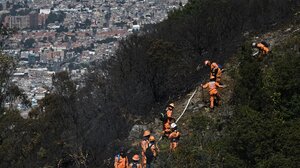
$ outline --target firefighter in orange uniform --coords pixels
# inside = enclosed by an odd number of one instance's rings
[[[163,131],[164,137],[168,137],[171,132],[170,126],[171,128],[171,123],[174,122],[175,119],[172,116],[174,107],[175,107],[174,103],[170,103],[167,107],[166,110],[166,114],[160,114],[162,115],[161,119],[163,122]]]
[[[128,158],[125,153],[125,151],[123,147],[121,147],[119,154],[118,153],[115,157],[114,168],[128,168]]]
[[[147,147],[148,149],[149,142],[150,132],[149,130],[145,130],[143,134],[143,138],[140,144],[141,145],[142,153],[141,151],[142,158],[142,162],[141,160],[142,167],[145,167],[146,165],[146,158],[145,154]]]
[[[226,86],[221,85],[217,82],[216,82],[212,79],[211,78],[210,82],[207,83],[203,85],[201,83],[201,87],[203,88],[207,88],[209,89],[210,99],[210,108],[213,109],[214,107],[215,99],[215,97],[218,101],[219,106],[221,101],[220,99],[220,96],[217,90],[217,88],[223,88]]]
[[[150,136],[149,139],[149,143],[148,148],[147,148],[145,153],[146,159],[146,167],[144,168],[151,168],[151,165],[153,161],[157,156],[159,151],[159,149],[155,141],[155,137],[154,136]]]
[[[130,162],[129,168],[142,168],[142,166],[139,162],[139,156],[140,155],[136,154],[132,157],[133,162],[131,164]]]
[[[180,133],[177,129],[177,125],[176,123],[172,123],[171,126],[172,133],[169,135],[170,143],[170,151],[175,151],[176,147],[177,148],[180,136]]]
[[[205,65],[210,67],[210,80],[213,80],[219,83],[221,82],[221,78],[223,69],[221,69],[219,65],[217,63],[209,61],[210,60],[207,60],[203,63],[205,63]]]
[[[269,44],[264,41],[263,41],[259,43],[252,43],[252,48],[256,48],[260,51],[256,53],[252,56],[256,57],[257,55],[258,60],[262,60],[264,56],[270,53]]]

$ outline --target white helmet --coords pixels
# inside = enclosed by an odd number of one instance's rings
[[[173,129],[177,127],[177,124],[176,123],[172,123],[171,126],[172,130]]]
[[[170,107],[174,108],[175,107],[174,103],[171,103],[167,106]]]
[[[206,65],[207,65],[211,62],[209,60],[205,60],[204,63]]]
[[[252,47],[256,47],[256,43],[254,41],[252,44]]]

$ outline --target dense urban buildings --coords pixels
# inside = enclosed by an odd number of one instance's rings
[[[14,75],[13,81],[21,88],[25,91],[35,107],[37,100],[41,99],[51,88],[52,74],[56,72],[65,70],[70,72],[74,78],[78,78],[86,72],[86,66],[91,62],[97,60],[101,61],[106,59],[113,55],[119,40],[132,33],[140,31],[145,24],[154,24],[160,22],[167,17],[168,12],[185,4],[187,0],[92,0],[29,0],[25,1],[21,0],[0,0],[0,11],[1,21],[3,25],[16,31],[3,45],[3,52],[19,59],[19,64]]]

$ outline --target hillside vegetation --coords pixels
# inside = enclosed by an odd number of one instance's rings
[[[229,63],[233,67],[225,76],[229,75],[231,80],[226,80],[226,84],[233,88],[224,89],[223,94],[225,101],[223,106],[215,110],[213,114],[208,113],[202,110],[192,110],[183,123],[188,123],[189,135],[183,138],[178,151],[171,155],[168,152],[160,154],[162,159],[158,161],[159,167],[298,167],[300,160],[299,107],[300,100],[298,87],[300,81],[298,77],[300,72],[299,66],[300,64],[300,41],[299,30],[288,33],[289,37],[279,42],[277,46],[273,47],[272,53],[265,58],[264,62],[260,62],[251,57],[250,43],[246,43],[232,59]],[[233,94],[227,94],[231,92],[231,89]]]
[[[11,109],[2,109],[0,120],[1,139],[0,144],[0,167],[104,167],[103,160],[112,156],[126,137],[137,118],[150,121],[164,109],[165,104],[176,99],[194,89],[198,82],[208,77],[208,71],[205,67],[196,72],[197,65],[208,58],[223,64],[240,46],[238,71],[232,70],[232,77],[235,81],[234,96],[231,103],[234,110],[232,117],[221,124],[217,121],[212,121],[208,116],[196,116],[189,122],[190,128],[194,130],[191,136],[183,140],[182,147],[174,156],[174,160],[165,161],[168,166],[195,167],[201,165],[209,167],[271,167],[279,165],[290,167],[297,165],[298,160],[299,124],[298,120],[299,112],[299,80],[297,76],[299,72],[299,50],[290,49],[300,42],[297,38],[288,40],[284,45],[274,48],[272,61],[267,68],[250,58],[249,44],[240,47],[244,42],[243,32],[249,31],[251,36],[256,31],[263,32],[272,29],[277,24],[291,20],[299,8],[299,0],[262,0],[192,0],[181,9],[171,12],[168,19],[157,25],[150,25],[146,27],[143,33],[133,35],[121,41],[115,56],[104,62],[94,62],[89,69],[89,73],[83,81],[85,86],[76,90],[77,81],[72,81],[67,72],[58,73],[53,78],[54,90],[39,103],[39,107],[31,111],[31,119],[23,120],[17,112]],[[212,131],[206,135],[213,137],[203,142],[201,137],[208,123]],[[211,135],[219,133],[217,137]],[[200,149],[199,142],[203,143]]]

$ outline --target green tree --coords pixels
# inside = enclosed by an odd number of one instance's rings
[[[29,38],[25,40],[24,43],[24,47],[27,48],[33,48],[36,42],[35,39],[31,38]]]
[[[299,89],[295,89],[300,83],[299,79],[295,76],[300,75],[298,69],[300,56],[298,51],[294,49],[286,50],[292,46],[300,46],[299,37],[295,36],[281,43],[280,46],[274,47],[272,54],[267,56],[267,67],[261,62],[254,67],[252,59],[243,59],[240,65],[239,76],[242,76],[237,80],[236,95],[237,101],[235,113],[228,131],[225,146],[226,150],[224,163],[226,167],[236,167],[240,165],[236,163],[243,163],[244,167],[297,167],[300,163],[299,157],[300,150],[298,141],[300,137],[299,132],[299,107],[300,97],[298,96],[300,92]],[[248,53],[243,56],[248,57]]]
[[[64,19],[66,15],[64,12],[51,12],[48,17],[46,21],[46,24],[58,22],[59,23],[63,23]]]
[[[0,98],[1,112],[3,112],[3,110],[5,103],[7,99],[7,95],[9,95],[9,92],[11,84],[10,80],[15,68],[16,64],[15,60],[11,57],[0,54],[0,85],[1,91]]]
[[[87,18],[84,22],[85,27],[88,28],[90,27],[92,23],[90,19]]]

